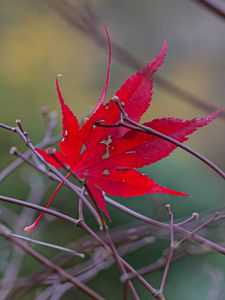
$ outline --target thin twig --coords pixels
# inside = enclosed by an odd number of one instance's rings
[[[79,198],[78,205],[78,215],[80,220],[84,220],[83,207],[83,201],[80,199]],[[85,191],[85,190],[84,186],[82,190],[82,195],[84,195]]]
[[[166,263],[162,279],[159,292],[163,294],[164,292],[165,287],[167,278],[168,276],[168,272],[170,267],[174,252],[175,248],[174,247],[174,216],[172,211],[170,205],[166,205],[167,210],[170,217],[170,245],[169,252]]]
[[[19,248],[13,245],[12,253],[10,257],[10,260],[5,271],[1,282],[3,286],[10,280],[12,284],[9,284],[7,288],[0,288],[0,300],[4,300],[11,297],[11,291],[13,287],[22,266],[23,261],[25,252]],[[26,177],[26,182],[29,186],[30,190],[27,198],[27,202],[33,201],[35,205],[39,203],[46,190],[45,182],[44,182],[43,178],[37,177],[35,173],[31,176]],[[5,224],[11,227],[16,234],[20,234],[23,230],[22,228],[26,225],[26,222],[30,222],[34,215],[36,211],[34,210],[30,210],[24,206],[19,216],[15,220],[14,224],[11,223],[12,219],[9,218]]]
[[[192,231],[188,234],[181,240],[174,245],[176,249],[178,248],[184,243],[190,239],[193,235],[197,233],[210,224],[216,221],[218,221],[225,218],[225,215],[221,215],[217,212],[216,212],[206,221],[202,224],[198,226],[195,230]]]
[[[27,157],[26,153],[20,153],[16,147],[12,147],[10,150],[10,154],[15,156],[19,158],[22,161],[29,165],[36,170],[41,173],[48,176],[51,179],[57,180],[59,181],[58,177],[57,177],[52,173],[50,172],[49,171],[47,175],[46,172],[45,168],[43,168],[43,165],[40,165],[36,164]]]
[[[176,224],[179,226],[181,226],[191,223],[193,221],[198,219],[199,218],[199,214],[195,212],[193,213],[192,213],[191,217],[187,218],[182,221]]]
[[[137,271],[140,275],[144,275],[157,271],[161,269],[166,266],[167,261],[164,256],[161,256],[161,257],[151,264],[143,267],[137,270]],[[182,252],[173,257],[171,263],[173,263],[181,259],[182,259],[188,255],[188,253],[186,252]],[[125,277],[126,276],[122,277],[121,278],[122,281],[126,281],[129,277],[131,279],[136,277],[135,276],[135,275],[131,273],[130,273]]]
[[[10,235],[14,237],[28,242],[31,243],[47,247],[56,249],[62,251],[67,252],[79,257],[83,258],[86,256],[82,253],[80,253],[74,250],[67,248],[54,244],[41,241],[24,236],[12,233]]]
[[[32,152],[29,150],[28,150],[24,153],[23,154],[23,158],[19,158],[15,160],[6,167],[0,174],[0,182],[2,182],[15,170],[27,159],[32,156]],[[45,139],[41,142],[34,146],[36,148],[44,148],[50,145],[52,145],[56,143],[61,139],[61,135],[57,135],[51,138]],[[5,128],[5,127],[0,126],[0,127]],[[40,169],[39,171],[41,171]]]
[[[97,248],[89,261],[83,262],[68,270],[66,270],[75,276],[82,282],[87,282],[102,271],[110,267],[116,261],[110,256],[106,256],[105,250]],[[54,285],[51,286],[45,289],[35,300],[45,300],[48,295],[52,295],[50,300],[56,300],[61,298],[73,285],[69,283],[60,283],[63,281],[56,274],[54,279]],[[145,238],[143,240],[126,245],[118,248],[117,252],[121,256],[143,247],[147,243]],[[59,284],[56,283],[56,280],[58,280]],[[32,282],[34,286],[35,283]]]
[[[75,219],[64,214],[47,208],[41,206],[28,202],[13,198],[0,195],[0,201],[18,205],[26,207],[51,215],[68,222],[77,226],[79,225],[79,220]]]
[[[57,117],[55,113],[56,112],[50,112],[49,115],[49,123],[45,132],[43,140],[34,147],[41,148],[46,147],[50,145],[52,145],[56,143],[60,140],[61,136],[61,135],[52,136],[54,130],[57,124]],[[1,182],[6,179],[6,177],[18,167],[23,161],[24,160],[29,158],[32,154],[33,153],[29,150],[23,154],[23,158],[22,159],[18,158],[18,159],[14,161],[3,170],[0,174],[0,182]],[[4,129],[4,125],[1,123],[0,123],[0,127],[3,127]],[[10,127],[7,128],[10,130]]]
[[[103,229],[104,232],[108,242],[109,246],[116,261],[122,274],[123,275],[127,275],[126,269],[125,268],[122,262],[114,244],[112,240],[108,230],[106,226],[104,226]],[[140,299],[131,281],[132,280],[129,280],[123,284],[123,292],[122,299],[125,300],[127,299],[127,289],[128,287],[130,291],[133,298],[133,299],[138,300]]]

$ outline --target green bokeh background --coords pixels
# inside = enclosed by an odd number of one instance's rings
[[[90,112],[99,97],[104,83],[107,56],[105,51],[101,49],[89,38],[63,20],[45,1],[25,0],[16,1],[10,0],[1,0],[0,8],[0,121],[12,125],[19,117],[35,143],[40,140],[44,132],[44,124],[38,109],[44,105],[60,113],[54,86],[55,77],[58,73],[65,75],[61,80],[63,93],[68,104],[80,119]],[[121,0],[107,1],[99,0],[92,3],[100,18],[107,24],[110,36],[144,63],[148,62],[159,50],[164,39],[168,40],[168,53],[167,58],[159,73],[177,85],[219,107],[224,107],[225,57],[225,24],[218,18],[191,1],[177,0],[164,1],[142,0]],[[143,171],[161,184],[190,194],[191,198],[185,199],[158,196],[123,200],[118,200],[132,208],[163,221],[168,220],[163,204],[170,202],[177,218],[190,215],[195,211],[203,214],[223,208],[225,188],[223,180],[199,161],[181,150],[176,150],[170,157]],[[166,292],[167,299],[197,300],[205,299],[211,282],[204,272],[204,267],[207,263],[213,268],[219,268],[222,272],[225,267],[225,260],[222,255],[214,253],[186,258],[171,267]],[[224,121],[218,119],[213,124],[198,131],[188,144],[225,169],[224,150]],[[189,118],[204,115],[203,111],[155,86],[152,106],[145,115],[143,120],[166,116]],[[81,231],[61,221],[46,223],[43,231],[40,226],[39,238],[62,245],[75,240],[82,235]],[[116,267],[112,267],[90,282],[90,286],[105,295],[106,299],[120,299],[121,288],[118,282],[119,273]],[[26,199],[28,191],[24,178],[35,172],[25,166],[20,168],[0,185],[0,194]],[[140,267],[153,262],[167,245],[164,240],[127,256],[134,266]],[[15,145],[22,151],[26,148],[16,136],[1,130],[0,158],[0,166],[3,170],[14,158],[9,155],[9,149]],[[108,98],[112,95],[121,84],[133,71],[117,60],[112,53],[112,66]],[[75,209],[75,203],[71,199],[71,193],[63,189],[55,202],[54,207],[71,214],[71,210]],[[109,207],[112,219],[111,227],[131,223],[132,219]],[[26,255],[21,274],[27,274],[39,266]],[[88,299],[74,289],[71,289],[62,299]],[[158,287],[162,273],[158,272],[145,277],[154,285]],[[141,286],[136,285],[142,300],[151,298]],[[214,240],[224,240],[224,227],[213,236]],[[35,247],[50,258],[55,251]],[[35,289],[28,294],[24,294],[22,299],[34,299]],[[54,189],[55,184],[49,182],[50,187],[46,195],[46,199]],[[19,213],[20,209],[7,205],[12,209]],[[75,1],[69,1],[75,5],[80,5]],[[4,268],[0,267],[0,271],[4,274]],[[61,130],[59,124],[56,131]]]

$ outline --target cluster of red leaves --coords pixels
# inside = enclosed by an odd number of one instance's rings
[[[113,196],[131,197],[136,196],[141,196],[147,194],[160,193],[186,197],[185,193],[176,191],[159,185],[151,179],[135,169],[152,164],[168,156],[177,146],[155,136],[122,127],[117,127],[110,128],[95,126],[95,122],[99,122],[107,124],[116,124],[120,119],[120,111],[117,104],[112,99],[106,104],[103,103],[108,85],[111,55],[111,48],[109,54],[108,69],[105,86],[96,107],[89,118],[85,120],[82,127],[73,113],[65,103],[59,87],[58,81],[56,79],[56,87],[62,111],[62,134],[63,138],[59,145],[60,150],[56,150],[53,156],[47,150],[35,149],[47,162],[57,168],[69,167],[79,180],[85,180],[87,187],[92,194],[98,207],[109,217],[104,200],[104,192]],[[115,94],[124,105],[124,109],[131,119],[138,122],[149,106],[151,102],[152,94],[152,78],[154,74],[164,61],[167,47],[166,42],[164,42],[159,54],[141,70],[129,77],[123,84]],[[215,119],[218,113],[215,112],[201,118],[196,118],[189,120],[184,120],[177,118],[163,118],[144,123],[145,126],[150,127],[181,142],[186,141],[188,136],[197,129],[208,124],[210,122]],[[109,36],[108,41],[110,46]]]

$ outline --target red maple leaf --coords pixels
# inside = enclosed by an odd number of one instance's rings
[[[57,168],[61,168],[65,165],[69,167],[79,180],[85,180],[88,189],[94,197],[97,206],[109,217],[104,198],[104,192],[113,196],[131,197],[140,196],[147,194],[160,193],[181,196],[187,196],[187,194],[170,189],[159,185],[136,169],[156,162],[168,156],[176,147],[175,145],[158,137],[126,128],[110,128],[95,126],[95,122],[99,122],[107,124],[116,124],[120,119],[120,111],[117,104],[111,99],[107,104],[103,104],[107,89],[109,77],[111,56],[110,40],[107,33],[109,48],[108,68],[105,85],[101,96],[96,107],[89,118],[81,126],[73,113],[65,103],[59,87],[58,80],[56,80],[56,87],[62,111],[62,134],[63,138],[59,145],[59,149],[52,156],[48,151],[40,149],[35,149],[47,162]],[[127,79],[115,94],[123,104],[124,109],[131,119],[138,122],[149,106],[152,98],[152,78],[154,74],[163,62],[165,57],[167,46],[165,40],[158,55],[142,69]],[[216,118],[218,110],[206,116],[189,120],[184,120],[177,118],[167,118],[157,119],[144,124],[180,142],[186,141],[188,136],[197,129],[207,124]],[[26,230],[32,230],[40,220],[41,216],[32,226],[27,227]],[[47,206],[49,206],[59,188],[61,187],[61,183],[51,198]]]

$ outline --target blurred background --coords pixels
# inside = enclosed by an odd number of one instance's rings
[[[165,62],[158,72],[158,76],[187,92],[200,98],[206,104],[225,109],[224,103],[225,61],[225,22],[194,1],[174,0],[167,1],[139,0],[102,0],[90,1],[93,19],[88,20],[94,27],[97,22],[98,33],[82,28],[85,21],[80,17],[89,1],[66,1],[77,11],[73,16],[78,22],[72,22],[70,13],[65,14],[57,1],[13,0],[1,0],[0,8],[0,121],[13,126],[16,119],[21,119],[33,142],[37,144],[42,138],[46,127],[40,112],[40,107],[47,107],[60,113],[55,90],[55,78],[58,73],[65,75],[60,79],[64,98],[80,120],[91,111],[101,93],[106,71],[107,53],[102,45],[105,41],[103,24],[106,23],[114,46],[112,50],[112,65],[108,95],[108,99],[118,89],[124,80],[134,72],[136,63],[143,65],[152,59],[158,52],[165,38],[168,42],[168,54]],[[190,199],[184,199],[161,196],[117,200],[138,211],[162,221],[169,220],[164,205],[169,202],[177,218],[188,216],[197,211],[203,217],[212,211],[223,210],[225,189],[223,180],[202,163],[181,150],[176,150],[170,157],[143,171],[161,184],[191,194]],[[211,284],[210,270],[215,270],[223,274],[225,267],[225,258],[217,253],[207,253],[201,255],[189,256],[174,264],[170,270],[166,292],[167,299],[197,300],[207,298]],[[152,103],[143,120],[166,116],[189,118],[202,116],[208,112],[165,88],[156,79]],[[218,118],[215,122],[195,133],[188,144],[223,168],[225,168],[224,151],[225,142],[224,133],[224,119]],[[61,221],[45,219],[33,237],[62,245],[74,241],[82,235],[81,231]],[[26,200],[29,190],[28,178],[39,180],[39,175],[27,166],[22,166],[0,184],[0,194]],[[90,281],[90,285],[110,299],[120,299],[121,288],[118,279],[119,273],[115,266],[100,273],[97,277]],[[168,241],[161,239],[126,257],[137,268],[149,264],[162,255]],[[15,159],[9,153],[11,146],[17,146],[20,151],[27,150],[17,137],[1,129],[0,158],[1,171]],[[63,189],[58,196],[53,207],[65,213],[75,209],[75,201],[68,190]],[[110,227],[128,224],[134,220],[109,207],[112,220]],[[20,275],[25,276],[40,266],[30,258],[24,256]],[[216,241],[224,241],[224,229],[222,222],[213,233],[209,231],[208,235]],[[21,294],[13,299],[35,299],[35,295],[43,289],[39,285],[28,292]],[[6,268],[6,262],[10,257],[10,252],[0,251],[0,271],[3,278]],[[80,293],[71,288],[61,299],[87,299]],[[155,286],[159,286],[162,272],[158,271],[145,277]],[[44,193],[43,204],[56,185],[49,180]],[[145,290],[137,284],[141,299],[150,299]],[[37,247],[46,257],[52,257],[54,251]],[[22,209],[13,206],[4,205],[18,215]],[[131,56],[136,59],[133,63],[125,58]],[[61,127],[60,120],[55,132],[60,132]],[[225,299],[225,289],[218,300]],[[118,54],[119,47],[124,50]]]

